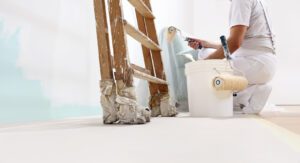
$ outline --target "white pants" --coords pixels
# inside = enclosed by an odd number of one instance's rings
[[[272,79],[276,71],[277,60],[275,55],[268,51],[259,51],[244,49],[240,49],[235,53],[233,54],[233,58],[232,62],[235,69],[235,75],[242,75],[246,77],[249,82],[249,86],[244,91],[238,92],[236,97],[234,97],[234,109],[240,108],[244,113],[251,114],[256,114],[262,111],[268,99],[272,89],[271,85],[269,83]]]

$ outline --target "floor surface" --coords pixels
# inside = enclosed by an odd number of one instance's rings
[[[71,119],[63,121],[37,123],[22,125],[0,126],[0,163],[116,163],[202,163],[300,163],[300,109],[292,108],[266,112],[260,116],[253,116],[237,115],[233,118],[224,119],[204,118],[192,118],[186,115],[181,115],[175,118],[153,118],[151,123],[144,125],[131,126],[111,125],[103,125],[100,119],[95,117],[80,119]]]

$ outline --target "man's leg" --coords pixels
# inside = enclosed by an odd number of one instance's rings
[[[257,85],[250,99],[249,100],[249,105],[244,107],[243,110],[244,113],[249,114],[256,114],[260,113],[265,106],[270,95],[272,90],[272,87],[270,85],[266,84],[264,85]]]
[[[272,78],[274,74],[275,69],[273,65],[273,62],[263,56],[255,56],[251,57],[238,57],[233,59],[233,64],[236,69],[235,74],[239,75],[242,73],[248,80],[250,85],[244,91],[238,92],[236,97],[234,97],[234,111],[241,111],[244,113],[259,113],[264,107],[271,92],[271,86],[267,85],[267,84]]]
[[[245,90],[238,92],[234,98],[233,97],[233,101],[234,111],[243,111],[240,109],[244,108],[244,107],[249,105],[249,102],[251,97],[255,90],[257,86],[258,85],[250,85],[252,86],[248,86]]]

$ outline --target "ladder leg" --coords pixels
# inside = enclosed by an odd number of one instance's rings
[[[118,95],[116,101],[119,106],[118,110],[119,122],[127,124],[139,124],[148,122],[150,119],[150,113],[149,109],[141,107],[136,103],[136,99],[135,90],[133,86],[133,71],[129,65],[129,61],[126,38],[124,27],[122,6],[121,5],[120,0],[109,0],[109,10],[112,39],[114,54],[115,77],[117,86],[117,91]]]
[[[151,72],[149,73],[153,76],[157,76],[155,74],[153,63],[152,55],[151,50],[142,45],[143,57],[144,58],[145,68]],[[138,12],[136,12],[136,14],[138,25],[139,30],[145,34],[146,36],[147,34],[145,23],[145,20],[143,16]],[[159,93],[158,84],[153,83],[149,82],[150,95],[153,96],[158,93]]]
[[[97,36],[98,44],[99,61],[100,65],[101,77],[102,80],[109,80],[113,79],[112,65],[111,60],[111,55],[109,45],[109,36],[107,24],[106,11],[105,4],[105,0],[94,0],[94,6],[96,21]]]
[[[155,76],[158,78],[165,80],[166,78],[164,71],[164,70],[161,53],[160,51],[153,51],[152,49],[151,54],[152,54],[153,64],[155,72]],[[144,21],[148,37],[157,44],[158,44],[158,40],[157,35],[155,24],[153,19],[145,18],[144,17]],[[161,94],[168,93],[168,86],[166,85],[159,85],[158,87],[159,91]],[[151,9],[150,0],[143,0],[144,2],[151,11]]]
[[[149,104],[152,110],[152,116],[156,116],[160,115],[165,116],[174,116],[178,113],[177,112],[175,107],[170,105],[170,99],[168,91],[168,87],[167,85],[157,84],[153,84],[149,83],[149,87],[151,95],[151,99],[149,103]],[[164,71],[163,63],[161,53],[160,51],[148,50],[147,48],[143,47],[143,51],[145,64],[146,68],[150,70],[152,74],[153,75],[158,78],[165,80],[166,79]],[[136,13],[137,19],[138,21],[139,29],[153,41],[158,45],[158,41],[156,29],[154,21],[152,18],[146,18],[141,15],[137,10]],[[142,0],[145,4],[150,10],[151,12],[151,7],[150,0]]]
[[[133,86],[132,77],[131,78],[127,71],[129,69],[128,62],[128,56],[126,37],[124,30],[123,19],[122,21],[123,16],[122,11],[120,0],[110,0],[109,3],[109,7],[110,21],[112,37],[113,46],[114,54],[114,64],[116,72],[115,71],[115,76],[116,80],[123,80],[126,84],[126,86]],[[130,79],[128,81],[124,81],[128,79]]]
[[[159,116],[161,114],[159,98],[160,88],[160,86],[161,85],[149,82],[148,81],[150,93],[151,99],[150,97],[149,105],[151,109],[152,113],[151,111],[153,117]],[[144,58],[145,68],[149,70],[152,76],[156,76],[155,70],[154,68],[152,54],[151,50],[142,45],[143,56]],[[139,30],[142,32],[146,35],[148,35],[147,33],[147,29],[145,23],[145,18],[137,11],[136,10],[136,14]]]
[[[110,48],[109,47],[109,36],[107,22],[106,13],[105,0],[94,0],[94,7],[96,22],[97,37],[98,45],[98,49],[100,68],[101,82],[100,80],[101,99],[101,103],[103,111],[103,121],[105,124],[109,124],[113,123],[117,121],[117,111],[115,105],[114,107],[115,95],[115,87],[112,68]]]

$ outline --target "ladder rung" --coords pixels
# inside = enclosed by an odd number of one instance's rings
[[[155,17],[151,11],[147,6],[142,0],[128,0],[135,8],[141,15],[147,18],[149,18],[154,19]]]
[[[167,84],[165,85],[169,84],[164,80],[157,78],[145,73],[139,71],[135,69],[133,69],[134,74],[133,72],[134,77],[141,79],[146,80],[152,83],[161,84]]]
[[[146,74],[151,75],[151,72],[149,70],[134,64],[130,64],[131,68],[135,70],[137,70]]]
[[[126,31],[126,33],[132,37],[146,47],[152,50],[159,51],[161,51],[160,47],[157,44],[144,34],[131,25],[125,20],[123,20],[124,24],[124,27]]]

